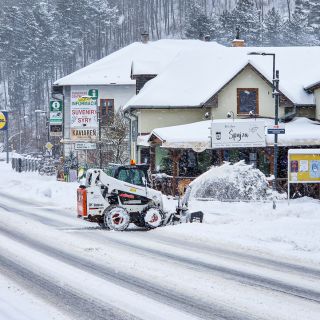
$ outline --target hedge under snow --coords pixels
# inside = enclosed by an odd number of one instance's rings
[[[190,198],[207,198],[219,200],[234,201],[266,200],[272,199],[272,190],[270,187],[265,175],[259,170],[250,165],[245,164],[243,161],[233,164],[226,162],[222,166],[213,167],[198,177],[190,184],[191,188]],[[277,197],[281,196],[277,193]]]

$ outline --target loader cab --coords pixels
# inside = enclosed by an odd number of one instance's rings
[[[140,186],[144,186],[145,185],[145,181],[147,181],[147,185],[150,185],[150,180],[148,174],[149,165],[125,165],[111,164],[103,171],[110,176],[122,181],[132,184]]]

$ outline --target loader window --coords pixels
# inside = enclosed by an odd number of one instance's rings
[[[119,171],[117,179],[123,181],[127,182],[131,184],[142,186],[144,185],[142,177],[146,178],[145,175],[144,171],[136,168],[121,168]]]

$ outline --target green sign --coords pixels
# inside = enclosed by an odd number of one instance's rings
[[[98,89],[89,89],[88,91],[88,95],[94,99],[97,99],[99,94]]]
[[[60,112],[58,111],[62,112],[63,104],[64,103],[60,100],[51,100],[50,103],[50,112]]]
[[[63,102],[60,100],[51,100],[50,103],[50,124],[62,124],[63,120]]]

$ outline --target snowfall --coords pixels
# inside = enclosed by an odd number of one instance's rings
[[[163,227],[143,233],[138,234],[143,243],[143,235],[151,234],[181,241],[191,242],[197,246],[208,246],[243,252],[284,262],[289,261],[314,268],[320,268],[320,201],[306,197],[288,201],[285,199],[277,200],[277,209],[272,210],[272,201],[233,202],[224,202],[194,199],[190,200],[190,211],[196,211],[200,210],[204,212],[204,223],[188,223]],[[0,171],[1,177],[0,192],[8,195],[7,200],[0,200],[0,202],[10,206],[10,196],[19,198],[35,204],[35,208],[40,207],[60,209],[69,220],[74,219],[80,227],[85,227],[89,228],[97,225],[77,219],[76,206],[76,190],[79,183],[68,183],[56,181],[55,177],[41,176],[34,172],[17,173],[11,169],[11,165],[5,163],[5,154],[1,154]],[[17,319],[53,319],[60,320],[69,318],[64,314],[59,312],[46,302],[42,300],[8,277],[0,275],[0,320]],[[46,229],[42,230],[24,219],[15,227],[40,238],[46,236],[56,237],[55,233]],[[8,250],[12,252],[17,252],[24,249],[8,241],[4,244],[2,235],[0,233],[0,250]],[[14,217],[7,214],[0,207],[0,218],[1,224],[14,225]],[[174,210],[177,200],[164,196],[165,207],[169,211]],[[118,238],[126,237],[126,232],[120,232]],[[38,259],[40,264],[44,258],[39,255]],[[61,246],[70,240],[66,239],[62,241]],[[147,316],[156,319],[155,313]],[[73,271],[66,268],[65,274]],[[97,232],[111,232],[104,230],[97,230]],[[123,261],[119,258],[119,266]],[[54,270],[49,270],[54,275]],[[178,314],[175,319],[179,319]]]

